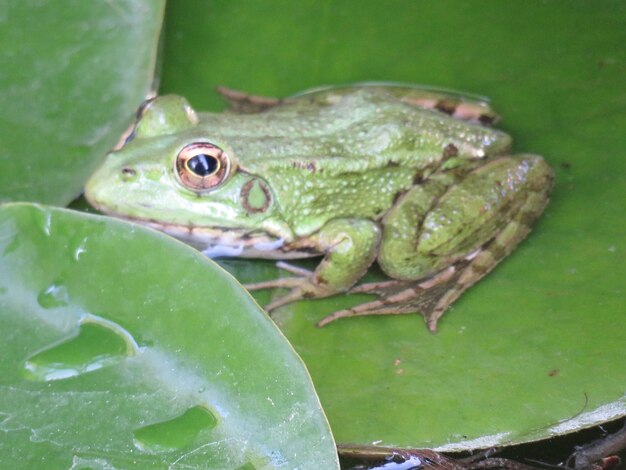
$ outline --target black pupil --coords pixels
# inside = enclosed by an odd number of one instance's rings
[[[212,156],[204,154],[198,154],[189,159],[187,163],[188,168],[195,174],[199,176],[206,176],[211,174],[215,172],[218,167],[218,162],[216,158]]]

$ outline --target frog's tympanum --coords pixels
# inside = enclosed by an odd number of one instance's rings
[[[448,306],[487,273],[523,239],[547,203],[553,174],[541,156],[525,154],[511,155],[511,137],[489,126],[497,117],[485,101],[422,88],[387,84],[369,84],[314,90],[283,100],[250,96],[230,90],[222,90],[234,109],[223,113],[196,113],[182,96],[166,95],[145,103],[131,132],[87,183],[86,198],[101,211],[149,225],[196,246],[208,255],[282,259],[323,256],[314,272],[280,263],[295,276],[249,285],[250,289],[285,287],[290,291],[267,306],[268,311],[298,299],[326,297],[344,292],[362,292],[378,295],[373,301],[336,312],[319,323],[323,325],[337,318],[361,315],[421,312],[432,331]],[[389,280],[354,286],[375,260]]]

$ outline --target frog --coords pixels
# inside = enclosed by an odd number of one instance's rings
[[[217,89],[231,104],[224,112],[198,112],[180,95],[162,95],[146,101],[139,109],[135,123],[86,184],[85,197],[98,211],[152,227],[190,244],[208,256],[274,259],[287,276],[246,285],[249,290],[280,288],[288,289],[265,307],[268,312],[300,300],[355,293],[373,294],[373,300],[331,313],[318,322],[319,327],[341,318],[419,312],[432,332],[445,311],[471,286],[484,277],[526,237],[548,202],[554,173],[541,155],[511,153],[512,137],[493,126],[499,117],[487,99],[429,87],[391,83],[361,83],[343,86],[319,87],[285,98],[261,97],[225,88]],[[381,281],[358,283],[374,262],[386,276]],[[305,269],[290,263],[294,259],[320,257],[315,269]]]

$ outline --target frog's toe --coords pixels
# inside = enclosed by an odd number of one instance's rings
[[[288,304],[305,298],[305,294],[301,288],[296,287],[284,295],[279,297],[268,304],[264,307],[267,312],[270,312],[278,308]]]
[[[378,299],[369,302],[363,303],[347,309],[337,311],[320,320],[317,324],[318,327],[323,327],[336,320],[355,316],[378,315],[404,314],[421,312],[425,318],[431,331],[436,330],[436,321],[431,325],[429,316],[430,310],[424,301],[419,298],[418,291],[415,287],[409,287],[396,292],[392,295],[379,295]]]
[[[310,270],[282,261],[275,263],[278,268],[299,276],[308,278],[313,276],[314,272]]]
[[[287,288],[291,289],[288,293],[277,298],[268,304],[264,306],[265,311],[269,312],[285,305],[299,300],[305,297],[304,291],[302,288],[302,284],[306,281],[299,277],[294,277],[292,278],[282,278],[256,283],[244,284],[245,288],[250,291],[273,288]]]
[[[320,320],[317,324],[318,327],[323,327],[336,320],[349,317],[388,313],[395,313],[393,312],[383,312],[384,302],[380,300],[375,300],[370,302],[365,303],[346,309],[336,311]]]
[[[298,277],[294,277],[292,278],[280,278],[272,280],[259,282],[255,283],[248,283],[243,285],[246,289],[250,291],[266,289],[275,288],[296,288],[302,284],[302,278]]]
[[[319,285],[312,280],[312,276],[303,276],[296,277],[282,278],[256,283],[246,284],[243,286],[249,291],[272,288],[285,288],[290,289],[289,292],[277,298],[265,306],[265,310],[269,312],[290,303],[305,299],[312,299],[331,296],[336,293]]]
[[[410,282],[393,279],[376,282],[363,283],[355,286],[348,291],[351,294],[356,294],[360,293],[365,294],[384,295],[388,295],[393,292],[398,292],[404,289]]]
[[[294,288],[302,286],[305,284],[310,284],[310,279],[314,276],[314,272],[282,261],[275,263],[277,267],[295,275],[297,277],[279,278],[261,282],[244,284],[245,288],[250,291],[273,288]]]

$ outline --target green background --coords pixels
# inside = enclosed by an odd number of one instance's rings
[[[487,95],[503,117],[499,126],[514,136],[514,151],[543,154],[556,171],[556,184],[549,207],[530,238],[484,281],[470,290],[442,319],[437,335],[428,334],[419,316],[343,320],[319,331],[313,323],[335,310],[357,302],[349,298],[304,302],[283,309],[274,316],[307,364],[338,442],[398,446],[432,446],[446,449],[530,440],[624,414],[626,387],[624,305],[625,162],[622,138],[626,129],[626,5],[622,2],[457,1],[197,2],[171,2],[167,8],[162,91],[186,95],[196,109],[218,109],[223,105],[211,88],[223,85],[262,95],[285,96],[313,86],[375,80],[421,83]],[[226,264],[245,281],[281,274],[260,263],[230,262]],[[616,404],[612,411],[597,409],[608,402]]]
[[[626,415],[624,271],[626,185],[623,137],[626,133],[626,3],[619,1],[405,1],[351,0],[322,2],[278,0],[204,1],[172,0],[165,10],[160,92],[184,94],[197,109],[221,109],[224,105],[212,88],[221,84],[261,95],[286,96],[312,86],[378,80],[424,84],[490,96],[503,121],[497,125],[514,136],[514,151],[540,153],[555,168],[556,180],[551,203],[528,240],[483,281],[462,297],[442,319],[437,334],[429,334],[419,315],[344,320],[318,330],[313,324],[329,313],[364,299],[346,296],[294,304],[275,313],[275,319],[307,365],[337,441],[346,444],[463,449],[540,439]],[[33,5],[13,0],[0,5],[0,71],[0,200],[30,200],[65,206],[79,192],[87,176],[110,149],[150,87],[155,64],[161,3],[121,0],[99,2],[55,1]],[[126,251],[136,228],[115,222],[113,230],[128,231],[118,242],[105,238],[106,249],[123,256],[131,268],[156,247],[133,242],[134,251]],[[271,263],[231,260],[223,263],[245,283],[282,275]],[[152,266],[167,285],[168,250]],[[194,330],[203,317],[199,313],[182,326]],[[66,269],[73,260],[60,254],[59,269]],[[112,277],[104,261],[95,276]],[[160,295],[145,284],[136,295]],[[263,304],[277,293],[267,292],[255,295]],[[256,354],[250,353],[243,365],[255,367]],[[0,295],[21,299],[17,287]],[[23,252],[24,259],[32,263],[35,251]],[[163,251],[173,246],[160,236]],[[209,261],[197,261],[211,271]]]

